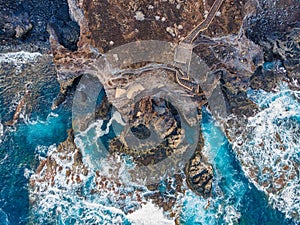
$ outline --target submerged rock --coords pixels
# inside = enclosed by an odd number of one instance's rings
[[[151,68],[141,72],[142,64],[130,74],[119,73],[117,78],[99,73],[102,68],[97,67],[97,60],[110,50],[129,42],[152,39],[177,43],[205,17],[205,11],[210,7],[201,1],[190,1],[181,3],[176,1],[128,2],[120,1],[86,0],[82,1],[68,0],[72,21],[65,21],[64,14],[57,13],[52,23],[48,28],[54,61],[63,95],[76,79],[84,74],[97,74],[105,88],[108,102],[103,104],[104,110],[100,110],[102,116],[108,112],[111,104],[124,115],[124,121],[132,123],[130,128],[133,134],[141,139],[149,137],[150,121],[154,123],[154,128],[163,142],[157,148],[146,148],[145,153],[127,146],[130,141],[126,140],[126,132],[110,143],[111,153],[125,154],[131,156],[135,162],[145,165],[154,164],[168,157],[170,153],[174,153],[183,135],[179,122],[174,111],[159,99],[154,100],[144,99],[136,104],[131,104],[138,94],[155,86],[158,91],[166,90],[173,94],[187,97],[191,101],[182,102],[184,114],[188,120],[191,111],[207,103],[208,96],[199,88],[202,84],[197,76],[193,77],[192,84],[197,84],[197,91],[185,84],[187,81],[177,79],[177,74],[161,68]],[[222,125],[230,142],[235,143],[234,150],[240,160],[248,178],[270,196],[274,196],[278,204],[282,203],[280,197],[283,191],[288,185],[288,179],[294,179],[294,173],[289,177],[274,176],[269,168],[260,168],[252,162],[245,161],[242,157],[244,148],[243,140],[249,140],[254,128],[248,124],[263,111],[247,93],[250,88],[271,91],[284,79],[293,85],[293,80],[299,81],[299,31],[298,25],[299,3],[295,1],[288,3],[277,1],[275,5],[264,1],[251,1],[245,4],[239,1],[226,1],[209,28],[196,41],[194,50],[208,66],[217,79],[211,82],[217,85],[211,88],[212,93],[218,85],[225,107],[228,118],[222,118],[215,115]],[[201,132],[197,150],[187,163],[185,174],[188,187],[200,195],[207,197],[211,196],[213,169],[201,154],[202,146]],[[64,171],[67,179],[78,183],[82,180],[80,174],[87,172],[78,170],[78,166],[83,167],[82,155],[73,143],[60,144],[60,150],[71,147],[74,165]],[[167,211],[175,205],[176,200],[158,192],[159,185],[154,185],[152,191],[156,192],[151,198]],[[111,183],[97,178],[93,181],[99,186],[91,192],[101,194]],[[44,164],[53,173],[58,165],[51,161],[51,155]],[[169,163],[159,169],[163,172],[174,166],[178,161]],[[153,171],[142,171],[136,175],[143,178],[148,174],[152,175]],[[261,173],[268,174],[269,181],[265,182],[259,179]],[[169,189],[184,191],[182,178],[177,188]],[[264,143],[258,143],[257,151],[264,151]],[[298,214],[289,211],[286,215],[298,218]],[[290,171],[288,166],[282,163],[282,170]],[[130,196],[138,196],[133,190]],[[293,86],[299,89],[299,82]],[[113,190],[115,185],[108,187]],[[36,189],[38,196],[40,190]],[[290,12],[290,18],[286,12]],[[97,176],[101,177],[100,171]],[[122,195],[121,199],[127,197]]]

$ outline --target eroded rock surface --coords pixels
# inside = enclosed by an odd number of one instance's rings
[[[212,186],[213,171],[213,167],[202,159],[204,158],[199,154],[197,154],[191,158],[187,166],[186,170],[187,178],[187,182],[190,188],[196,193],[206,198],[211,196]]]
[[[70,41],[70,39],[64,30],[66,26],[64,24],[75,23],[70,20],[69,9],[66,1],[28,1],[24,0],[20,1],[11,1],[1,0],[0,3],[1,7],[0,12],[0,40],[1,46],[0,48],[1,52],[22,50],[25,51],[42,51],[44,52],[50,49],[49,42],[49,35],[47,31],[47,26],[51,18],[56,19],[56,25],[60,27],[60,31],[64,32],[65,36],[61,39],[62,43],[66,41]],[[71,42],[76,45],[76,38],[72,38]],[[15,45],[12,49],[10,45]]]
[[[221,93],[225,100],[229,119],[223,125],[227,136],[231,142],[236,143],[237,137],[248,139],[245,131],[250,118],[256,116],[263,110],[249,98],[247,92],[250,88],[271,91],[282,81],[287,81],[295,89],[299,88],[299,20],[299,3],[295,1],[286,2],[277,0],[275,5],[262,1],[252,1],[247,4],[239,1],[226,1],[215,19],[207,31],[197,39],[194,52],[201,57],[212,71],[219,74]],[[140,1],[136,2],[126,1],[92,1],[86,0],[80,1],[68,0],[71,13],[71,18],[80,25],[80,36],[75,51],[70,51],[64,47],[60,36],[65,36],[64,32],[59,34],[53,26],[49,28],[51,44],[62,92],[78,77],[85,73],[92,73],[98,69],[94,67],[97,59],[111,49],[133,41],[154,39],[178,43],[194,27],[203,19],[211,4],[200,1],[190,1],[181,3],[176,1],[154,1],[148,2]],[[193,190],[207,197],[211,195],[212,168],[201,155],[201,145],[199,150],[191,159],[186,169],[187,184]],[[150,83],[144,81],[145,74],[129,78],[124,76],[118,81],[107,88],[108,100],[119,109],[129,112],[134,109],[134,106],[128,107],[131,98],[127,96],[132,89],[140,91]],[[278,187],[270,187],[258,178],[260,173],[270,173],[268,168],[261,171],[255,167],[249,170],[249,178],[268,194],[279,195],[287,184],[286,179],[293,179],[294,172],[291,177],[280,175],[274,181]],[[115,146],[116,151],[139,157],[138,153],[132,152],[119,142]],[[147,135],[146,128],[139,125],[139,117],[133,126],[141,133],[140,138]],[[234,147],[237,154],[243,151],[243,143]],[[190,93],[178,86],[173,90]],[[169,75],[168,82],[173,84],[175,79]],[[264,148],[263,144],[256,146],[258,152]],[[197,104],[202,105],[206,103],[204,98]],[[284,163],[282,172],[289,170]],[[219,118],[222,123],[225,118]],[[172,125],[169,130],[174,131]],[[65,33],[68,37],[68,28]],[[298,217],[294,212],[292,216]],[[280,137],[276,140],[280,143]],[[146,115],[143,120],[147,119]],[[144,161],[148,161],[142,157]]]
[[[137,40],[160,40],[169,41],[177,43],[183,38],[201,21],[205,18],[213,2],[214,1],[199,1],[195,0],[189,1],[160,1],[156,0],[148,1],[92,1],[88,0],[82,2],[82,8],[91,32],[91,39],[92,45],[105,52],[114,47]],[[244,14],[243,7],[245,2],[232,0],[234,1],[225,1],[217,16],[205,34],[212,36],[224,36],[230,34],[234,34],[238,32],[240,28]]]

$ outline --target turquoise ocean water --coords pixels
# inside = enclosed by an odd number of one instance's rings
[[[56,96],[59,90],[59,86],[57,82],[55,85],[57,88],[53,90],[53,84],[46,85],[38,102],[38,110],[31,114],[31,118],[23,118],[13,127],[2,126],[2,135],[0,134],[0,197],[0,224],[27,224],[29,212],[29,200],[28,183],[30,174],[35,170],[38,164],[38,155],[46,156],[46,151],[48,146],[59,143],[65,140],[67,136],[66,129],[71,128],[71,112],[66,107],[62,106],[54,111],[50,110],[52,101]],[[5,96],[0,96],[0,117],[3,123],[11,118],[12,114],[5,99]],[[47,88],[52,90],[47,92]],[[43,148],[40,146],[46,146]]]
[[[207,110],[203,108],[203,120],[201,126],[205,140],[205,152],[215,169],[213,196],[210,200],[210,206],[206,208],[208,201],[203,199],[189,191],[182,197],[183,205],[181,216],[181,220],[182,224],[192,225],[207,224],[267,224],[271,225],[288,224],[297,224],[291,220],[285,218],[284,214],[272,208],[268,203],[267,197],[252,184],[248,181],[243,172],[228,141]],[[28,221],[29,209],[28,182],[30,174],[35,170],[38,163],[38,156],[47,156],[47,150],[50,145],[57,144],[67,138],[66,129],[70,128],[71,112],[63,105],[54,111],[50,111],[50,105],[41,105],[38,113],[30,115],[31,117],[21,121],[13,128],[4,127],[3,135],[1,135],[0,152],[0,225],[5,224],[26,224]],[[63,224],[79,224],[80,218],[64,219],[58,216],[56,220]],[[83,211],[87,204],[81,204],[76,202],[78,212]],[[4,118],[8,113],[5,108],[0,111],[0,117]],[[47,102],[51,102],[56,94],[47,95]],[[98,213],[113,214],[116,213],[108,209]],[[130,224],[130,222],[124,217],[120,217],[124,224]],[[87,200],[92,199],[92,196],[87,196]],[[299,102],[293,101],[294,104],[300,104]],[[74,203],[70,202],[70,207]],[[298,124],[300,120],[298,116]],[[75,201],[82,201],[78,199]]]

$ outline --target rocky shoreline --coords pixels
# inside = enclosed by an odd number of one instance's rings
[[[0,56],[17,51],[39,52],[41,61],[36,62],[43,69],[32,69],[28,64],[22,72],[29,77],[33,74],[41,74],[40,80],[48,77],[52,80],[56,78],[60,85],[60,93],[51,108],[56,108],[69,96],[74,94],[78,80],[82,75],[95,72],[94,64],[98,58],[114,48],[134,41],[145,40],[157,40],[178,43],[196,25],[207,15],[210,5],[201,1],[152,1],[150,5],[147,1],[129,2],[111,1],[70,0],[39,3],[16,3],[12,1],[1,2],[5,9],[0,15],[0,52]],[[238,141],[247,141],[250,120],[264,110],[248,97],[248,89],[275,92],[281,82],[286,82],[291,90],[300,91],[300,55],[299,38],[300,34],[299,13],[300,4],[296,0],[288,2],[278,1],[274,4],[263,1],[233,1],[224,2],[215,19],[207,30],[197,39],[194,51],[219,78],[218,83],[226,103],[227,118],[217,118],[227,137],[233,145],[238,158],[243,155],[243,144]],[[211,196],[213,169],[201,151],[203,147],[203,138],[200,132],[196,150],[184,168],[173,176],[166,179],[167,192],[176,193],[171,197],[160,193],[158,185],[149,185],[147,195],[137,187],[128,194],[126,186],[118,177],[103,175],[98,171],[89,170],[83,159],[82,153],[74,141],[73,131],[69,131],[69,138],[48,154],[47,159],[43,160],[30,180],[31,190],[31,201],[33,208],[37,207],[45,194],[52,188],[79,186],[91,176],[96,188],[90,189],[90,193],[99,196],[111,191],[115,193],[114,201],[128,201],[139,202],[131,209],[121,208],[130,214],[150,199],[177,221],[180,210],[176,198],[189,189],[207,199]],[[111,161],[124,153],[133,157],[135,162],[147,164],[165,157],[177,147],[176,143],[182,135],[175,112],[157,99],[142,99],[139,104],[126,107],[130,100],[114,98],[138,87],[132,85],[138,83],[140,90],[151,86],[147,78],[153,71],[141,73],[133,78],[124,76],[127,80],[112,85],[106,91],[106,100],[98,109],[98,118],[109,118],[111,111],[111,104],[130,114],[128,118],[141,135],[146,135],[146,129],[137,126],[141,123],[149,127],[149,121],[155,121],[157,130],[162,129],[161,137],[167,139],[166,146],[150,150],[143,156],[124,145],[125,134],[111,142]],[[289,179],[297,179],[297,162],[288,169],[284,163],[278,177],[271,177],[267,183],[259,181],[259,169],[246,162],[241,162],[242,167],[249,172],[248,178],[268,195],[278,197],[287,186]],[[177,85],[173,72],[162,69],[161,73],[165,74],[166,80],[164,84],[181,93],[194,94]],[[202,106],[208,104],[206,97],[194,97],[189,107],[195,106],[200,112]],[[11,62],[4,61],[0,58],[1,74],[6,74],[5,70],[10,71],[11,76],[15,77],[16,69],[11,69]],[[34,87],[25,111],[29,114],[35,107],[35,94],[40,87]],[[299,219],[299,214],[293,211],[287,212],[287,216]],[[162,118],[169,123],[167,127],[160,127],[158,121]],[[278,133],[274,140],[278,142],[279,149],[283,143]],[[159,106],[165,111],[159,115],[159,111],[153,109],[152,105]],[[117,163],[113,166],[117,172],[121,165]],[[263,144],[257,150],[266,151]],[[270,174],[270,167],[262,170]],[[43,8],[51,8],[53,12],[49,12]],[[278,188],[269,185],[278,183]],[[63,182],[58,177],[66,177]],[[201,112],[197,116],[201,121]],[[132,96],[138,95],[133,91]]]

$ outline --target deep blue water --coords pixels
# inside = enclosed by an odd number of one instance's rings
[[[205,145],[209,150],[209,155],[215,170],[215,177],[213,195],[209,209],[203,209],[207,205],[207,201],[202,200],[192,193],[188,193],[184,206],[182,221],[185,224],[227,224],[231,222],[234,224],[264,224],[268,225],[279,224],[291,224],[292,221],[286,220],[284,215],[277,210],[275,210],[268,204],[266,196],[260,191],[258,191],[254,185],[250,183],[243,173],[240,166],[228,141],[220,128],[216,126],[215,122],[209,113],[204,109],[202,125],[202,129],[205,139]]]
[[[206,210],[207,201],[197,196],[191,192],[187,192],[183,199],[184,203],[181,215],[181,222],[188,225],[201,224],[255,224],[268,225],[281,224],[292,224],[292,221],[286,220],[283,214],[269,206],[266,196],[248,181],[235,157],[230,144],[209,113],[205,108],[203,111],[203,120],[201,126],[204,136],[207,153],[215,169],[215,173],[213,195],[209,206]],[[57,91],[50,94],[45,93],[47,104],[40,106],[40,110],[32,114],[28,120],[19,122],[14,129],[10,128],[6,128],[4,137],[0,146],[0,168],[1,172],[0,177],[0,225],[5,224],[26,224],[29,213],[28,180],[24,175],[24,170],[27,169],[34,171],[39,162],[37,156],[46,153],[37,153],[36,146],[49,146],[65,140],[67,135],[66,130],[70,128],[71,114],[70,109],[63,105],[51,113],[50,106]],[[68,224],[74,224],[75,219],[68,219]],[[3,109],[1,117],[7,114]],[[123,223],[130,224],[126,219]],[[10,222],[6,223],[6,216]]]
[[[25,224],[28,222],[29,208],[28,183],[28,179],[24,175],[24,171],[34,171],[38,165],[37,146],[49,146],[53,144],[57,144],[65,140],[67,136],[66,130],[71,127],[70,120],[71,114],[69,109],[62,105],[61,107],[51,113],[50,107],[52,102],[59,90],[59,86],[57,82],[55,90],[46,86],[41,91],[41,96],[38,102],[38,109],[31,114],[31,117],[24,120],[22,119],[13,127],[4,127],[4,135],[0,144],[0,204],[0,224],[6,224],[6,218],[10,224]],[[7,118],[13,114],[8,111],[8,103],[4,109],[4,99],[2,103],[0,118]]]

